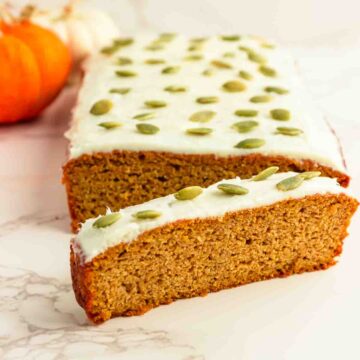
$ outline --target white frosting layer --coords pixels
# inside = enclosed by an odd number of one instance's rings
[[[188,51],[189,39],[179,35],[161,51],[149,51],[144,49],[155,37],[149,34],[136,39],[133,45],[122,48],[119,52],[111,56],[96,55],[86,63],[86,74],[74,114],[72,129],[66,134],[71,141],[70,150],[71,159],[86,153],[105,152],[116,150],[148,150],[182,153],[201,154],[212,153],[220,156],[241,155],[256,152],[272,155],[282,155],[297,159],[310,159],[344,172],[343,164],[336,139],[327,125],[322,115],[311,103],[297,73],[294,61],[284,49],[268,49],[261,46],[261,41],[254,37],[242,36],[240,41],[224,41],[216,37],[209,38],[204,44],[202,51],[196,52],[203,55],[205,59],[198,61],[185,61],[184,57],[195,52]],[[261,124],[257,128],[247,134],[240,134],[231,127],[235,122],[248,119],[235,116],[234,111],[241,108],[258,110],[260,114],[254,118]],[[273,78],[262,75],[258,70],[259,64],[249,60],[246,52],[238,50],[238,46],[248,46],[268,59],[267,65],[277,70],[278,76]],[[145,135],[136,131],[136,124],[141,123],[133,119],[134,115],[155,110],[156,117],[145,122],[158,126],[160,130],[156,135]],[[253,81],[242,80],[247,86],[246,92],[228,93],[222,90],[222,84],[231,80],[241,80],[238,75],[239,70],[246,70],[254,76]],[[267,86],[278,86],[290,90],[288,95],[271,94],[273,98],[271,102],[254,104],[249,101],[252,96],[266,94],[263,89]],[[100,99],[109,99],[115,104],[110,112],[101,116],[90,115],[89,111],[93,104]],[[234,147],[237,143],[247,138],[263,138],[267,143],[259,149],[239,149]],[[213,110],[217,115],[208,123],[195,123],[188,120],[193,113],[202,110]],[[274,121],[269,115],[269,111],[275,108],[286,108],[292,113],[291,121]],[[304,133],[299,136],[288,136],[276,134],[277,126],[299,127]],[[206,136],[187,135],[184,130],[195,127],[211,127],[214,133]],[[167,102],[168,106],[160,109],[146,109],[143,103],[148,100],[162,100]],[[195,100],[203,96],[217,96],[221,99],[218,103],[205,105],[198,104]],[[222,60],[233,65],[233,69],[217,69],[209,64],[214,59]],[[118,121],[122,123],[121,127],[109,131],[97,125],[105,121]],[[137,77],[120,78],[115,75],[115,70],[131,70],[138,73]],[[188,88],[186,92],[170,93],[163,90],[170,85],[182,85]],[[125,95],[113,94],[109,93],[110,88],[131,87],[131,92]],[[164,66],[181,66],[179,73],[166,75],[161,73]],[[143,61],[150,58],[160,58],[166,60],[166,65],[147,65]],[[116,60],[119,56],[133,59],[133,65],[120,66],[116,65]],[[215,70],[214,76],[205,76],[201,73],[210,68]],[[235,57],[222,57],[227,52],[235,53]]]
[[[192,200],[184,201],[176,200],[173,195],[155,199],[145,203],[120,210],[121,218],[111,226],[99,229],[92,226],[96,219],[89,219],[82,226],[74,241],[74,249],[81,254],[82,259],[87,262],[111,247],[123,242],[127,243],[132,241],[145,231],[182,219],[189,219],[221,216],[228,212],[264,206],[292,198],[301,198],[309,195],[330,193],[335,194],[349,192],[337,184],[335,179],[320,177],[305,181],[296,189],[286,192],[277,190],[276,184],[285,178],[295,175],[295,173],[290,172],[276,174],[263,181],[240,180],[239,178],[219,182],[241,185],[249,190],[249,194],[234,196],[225,194],[216,188],[218,183],[205,189],[199,196]],[[155,219],[147,220],[136,220],[132,215],[141,210],[155,210],[161,212],[161,216]]]

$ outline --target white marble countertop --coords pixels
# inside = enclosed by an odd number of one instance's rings
[[[360,289],[359,275],[360,271],[360,226],[359,213],[355,216],[338,265],[326,271],[257,283],[199,298],[181,301],[158,308],[142,316],[114,319],[100,326],[93,326],[88,323],[82,310],[76,303],[71,287],[68,261],[70,233],[65,193],[61,183],[61,166],[65,161],[67,144],[62,134],[67,127],[76,89],[68,87],[42,117],[30,123],[0,127],[0,358],[6,360],[14,359],[39,360],[64,359],[123,359],[190,360],[237,359],[248,360],[359,359]],[[360,108],[359,104],[360,84],[360,33],[345,31],[292,45],[292,49],[298,59],[310,92],[331,121],[343,144],[355,194],[360,193]]]

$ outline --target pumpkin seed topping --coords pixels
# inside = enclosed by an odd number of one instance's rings
[[[189,120],[193,122],[198,122],[203,123],[208,122],[217,114],[213,111],[207,110],[203,111],[200,111],[195,113],[190,116]]]
[[[185,86],[177,85],[171,85],[164,88],[164,90],[168,92],[175,93],[182,92],[186,92],[187,88]]]
[[[242,70],[240,71],[239,72],[239,76],[243,79],[247,80],[251,80],[253,79],[253,75],[246,71]]]
[[[243,117],[254,117],[258,115],[258,111],[257,110],[247,109],[239,109],[234,112],[234,113],[236,116]]]
[[[164,49],[164,45],[160,43],[153,43],[144,48],[149,51],[159,51]]]
[[[110,214],[109,214],[102,216],[95,221],[92,225],[93,227],[98,228],[102,228],[107,227],[113,224],[118,221],[121,217],[120,213],[112,213]]]
[[[125,47],[133,44],[134,40],[133,38],[118,38],[114,40],[114,45],[121,47]]]
[[[260,124],[256,121],[252,120],[247,120],[243,121],[237,122],[232,125],[232,129],[233,128],[240,133],[246,133],[251,131]]]
[[[186,56],[184,59],[184,60],[189,61],[199,61],[203,59],[203,55],[199,54],[193,54]]]
[[[122,124],[118,122],[112,121],[105,121],[107,122],[102,122],[97,125],[99,126],[109,130],[112,129],[122,126]]]
[[[271,77],[276,77],[277,75],[277,74],[276,70],[272,68],[267,66],[261,65],[258,69],[264,76]]]
[[[235,147],[236,148],[250,149],[262,147],[265,143],[265,140],[257,138],[249,138],[239,142]]]
[[[228,58],[233,58],[237,55],[233,52],[225,52],[223,55],[223,57]]]
[[[206,97],[200,97],[196,99],[196,102],[200,104],[208,104],[215,103],[219,102],[219,98],[216,96],[210,96]]]
[[[93,105],[90,110],[90,114],[98,116],[103,115],[107,113],[112,109],[113,105],[113,104],[110,100],[104,99],[102,99],[93,104]]]
[[[161,212],[154,210],[142,210],[144,211],[140,211],[132,215],[134,218],[142,220],[145,219],[153,219],[157,218],[161,216]]]
[[[146,113],[141,113],[134,116],[133,115],[133,119],[139,120],[142,121],[152,119],[156,117],[156,113],[154,112],[148,112]]]
[[[221,40],[226,41],[238,41],[240,40],[240,36],[238,35],[223,35],[222,37],[221,35]]]
[[[291,116],[291,114],[289,110],[285,109],[280,109],[274,109],[270,111],[270,116],[271,114],[272,119],[280,121],[286,121],[290,120]]]
[[[191,38],[190,41],[192,43],[203,43],[207,41],[208,39],[204,37],[200,38]]]
[[[193,44],[188,47],[188,51],[201,51],[203,47],[203,44],[201,43],[195,43]]]
[[[260,63],[258,64],[263,64],[267,62],[267,61],[266,57],[260,54],[255,52],[256,51],[248,51],[248,59],[253,62]]]
[[[177,35],[176,33],[171,33],[167,32],[165,33],[161,33],[159,36],[159,41],[168,42],[172,41]]]
[[[126,57],[118,57],[116,61],[116,65],[123,66],[132,64],[133,62],[130,58]]]
[[[276,173],[279,169],[279,167],[275,166],[271,166],[273,167],[269,167],[264,170],[260,172],[251,179],[253,181],[262,181],[268,178],[272,175]]]
[[[167,106],[167,103],[165,101],[159,100],[148,100],[150,101],[145,101],[145,106],[149,108],[162,108]]]
[[[217,188],[223,192],[230,195],[244,195],[248,194],[249,190],[244,187],[237,185],[225,183],[222,183],[217,185]]]
[[[282,135],[291,136],[297,136],[303,134],[303,131],[300,129],[292,127],[277,127],[277,133]]]
[[[275,47],[275,45],[273,44],[268,43],[264,42],[262,44],[261,42],[261,47],[268,49],[274,49]]]
[[[232,65],[228,63],[221,60],[213,60],[211,61],[211,65],[212,65],[218,68],[223,69],[232,69],[233,67]]]
[[[190,135],[197,135],[202,136],[210,134],[213,132],[213,129],[209,128],[204,128],[198,127],[200,128],[190,128],[186,130],[186,133]]]
[[[176,194],[175,192],[174,197],[178,200],[191,200],[195,198],[201,194],[203,190],[201,187],[197,186],[192,186],[181,189]]]
[[[321,173],[320,171],[308,171],[306,172],[300,173],[298,176],[302,177],[304,180],[309,180],[313,178],[318,177],[322,174]]]
[[[279,95],[281,95],[288,94],[289,92],[288,90],[283,88],[272,86],[268,86],[264,88],[264,91],[267,92],[271,93],[275,93]]]
[[[119,46],[113,45],[109,46],[107,46],[102,48],[100,51],[102,54],[107,55],[111,55],[118,51],[119,50]]]
[[[179,72],[180,68],[179,66],[168,66],[170,67],[166,67],[162,70],[162,74],[174,74]]]
[[[165,60],[164,59],[150,58],[145,60],[145,64],[152,65],[154,65],[165,64]]]
[[[247,89],[246,85],[242,82],[237,80],[232,80],[234,81],[229,81],[223,84],[222,86],[223,90],[224,90],[228,92],[241,92]]]
[[[132,90],[129,88],[113,88],[112,90],[111,88],[109,92],[111,93],[124,95],[130,92]]]
[[[263,103],[270,102],[272,99],[272,97],[268,95],[256,95],[258,96],[254,96],[249,99],[251,101],[249,102],[256,103]]]
[[[246,46],[239,46],[238,49],[247,53],[254,52],[254,50]]]
[[[115,72],[118,77],[133,77],[137,76],[137,73],[133,71],[127,70],[118,70]]]
[[[304,178],[298,175],[297,175],[285,179],[276,184],[277,189],[281,191],[289,191],[297,188],[301,185],[304,180]]]
[[[207,76],[211,76],[215,74],[215,71],[212,69],[207,69],[203,71],[202,74],[202,75]]]
[[[149,135],[156,134],[160,129],[156,126],[151,124],[141,123],[136,125],[138,131],[143,134]]]

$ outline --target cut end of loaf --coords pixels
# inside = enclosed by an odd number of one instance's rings
[[[340,254],[350,220],[358,205],[356,200],[344,194],[336,194],[314,195],[277,202],[272,205],[226,213],[222,216],[209,218],[182,220],[170,223],[142,233],[137,239],[129,243],[122,243],[110,248],[87,263],[83,263],[78,252],[71,251],[71,265],[73,285],[77,300],[85,310],[90,320],[95,323],[101,323],[115,316],[139,315],[161,304],[167,304],[178,299],[204,295],[208,293],[257,281],[328,268],[335,263],[335,258]]]

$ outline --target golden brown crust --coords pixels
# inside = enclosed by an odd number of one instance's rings
[[[86,154],[67,162],[63,168],[63,182],[66,188],[70,213],[72,221],[72,229],[74,233],[78,228],[79,224],[89,218],[104,214],[107,207],[115,211],[128,206],[141,203],[155,198],[173,193],[184,187],[192,185],[208,186],[218,181],[235,177],[248,178],[269,166],[279,166],[280,171],[301,171],[319,170],[325,176],[336,178],[342,186],[347,187],[350,179],[346,174],[325,166],[320,165],[310,160],[299,160],[287,158],[283,156],[270,156],[259,154],[253,154],[238,156],[219,157],[211,154],[180,154],[163,152],[143,151],[115,151],[108,153],[101,152],[90,155]]]
[[[358,205],[357,201],[344,194],[335,195],[327,194],[283,201],[267,206],[228,213],[221,217],[201,219],[181,220],[144,232],[135,240],[128,244],[122,243],[110,248],[87,263],[83,264],[79,256],[71,250],[71,266],[74,289],[78,303],[84,308],[90,320],[95,323],[100,323],[112,317],[139,315],[157,306],[170,303],[178,299],[205,295],[209,293],[257,281],[317,270],[326,269],[335,264],[335,257],[341,253],[343,240],[347,235],[347,230],[350,220]]]

